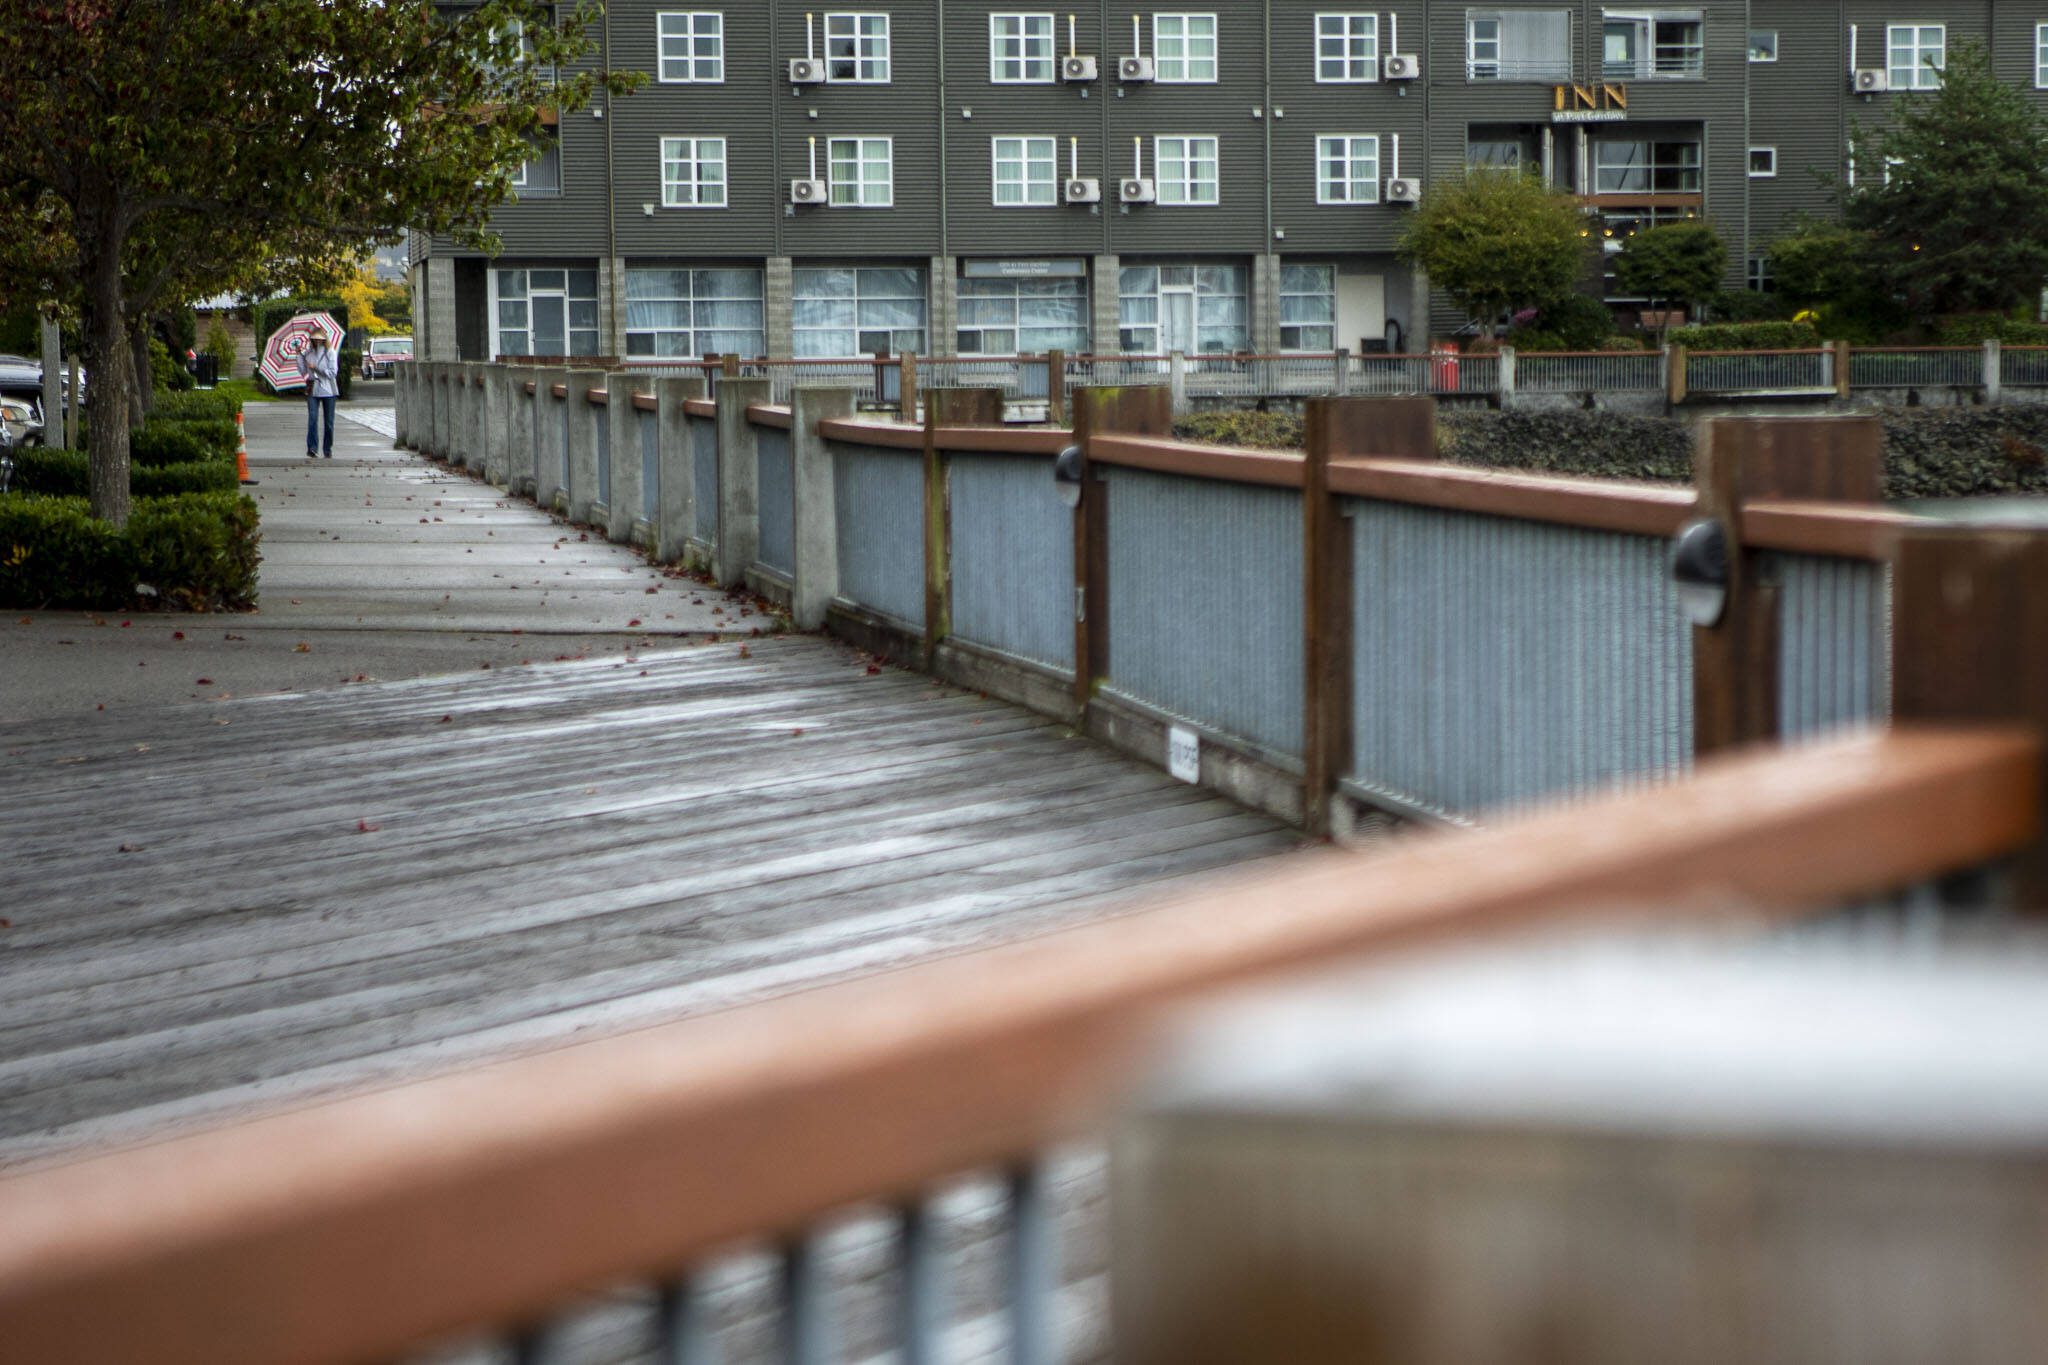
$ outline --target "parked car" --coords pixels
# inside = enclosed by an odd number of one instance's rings
[[[411,337],[372,337],[362,355],[361,375],[366,379],[387,378],[392,376],[394,363],[413,359],[413,342]]]
[[[44,425],[38,403],[33,400],[9,394],[0,394],[0,431],[11,446],[18,448],[43,444]]]

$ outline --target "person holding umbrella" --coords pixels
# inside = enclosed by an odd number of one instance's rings
[[[307,458],[315,458],[317,445],[319,455],[331,459],[338,386],[338,356],[328,345],[324,334],[315,329],[301,358],[301,376],[306,388],[308,408]]]

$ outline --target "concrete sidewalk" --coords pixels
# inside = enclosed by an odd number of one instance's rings
[[[136,705],[318,688],[637,651],[715,637],[766,634],[773,626],[755,602],[658,569],[635,552],[574,529],[476,480],[392,448],[389,436],[341,415],[332,459],[306,460],[302,403],[249,403],[245,418],[263,538],[258,611],[245,614],[14,612],[0,619],[0,722]]]

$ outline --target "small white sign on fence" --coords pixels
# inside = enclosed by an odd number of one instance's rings
[[[1190,728],[1176,725],[1169,727],[1167,741],[1167,765],[1170,776],[1189,784],[1198,782],[1200,774],[1200,752],[1198,735]]]

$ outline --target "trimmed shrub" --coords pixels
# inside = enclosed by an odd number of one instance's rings
[[[88,496],[90,487],[89,458],[87,452],[34,447],[15,453],[16,470],[11,484],[15,491],[56,496]],[[130,464],[130,495],[137,497],[170,496],[192,492],[231,491],[240,486],[234,465],[215,459],[158,465]]]
[[[1995,339],[2007,345],[2048,345],[2048,324],[2025,321],[1994,313],[1957,315],[1942,320],[1937,329],[1937,343],[1946,346],[1980,345],[1983,341]]]
[[[1298,415],[1281,412],[1261,412],[1246,410],[1222,410],[1196,414],[1175,420],[1172,431],[1176,438],[1194,443],[1267,449],[1299,449],[1303,439],[1303,421]]]
[[[137,499],[125,528],[91,517],[85,498],[11,494],[0,497],[0,605],[11,607],[69,607],[110,610],[158,607],[197,610],[240,609],[255,603],[259,535],[256,504],[235,492],[214,492]]]
[[[225,421],[231,423],[244,406],[232,393],[215,390],[191,390],[182,392],[157,394],[150,416],[152,420],[177,421]]]
[[[1794,321],[1765,321],[1673,328],[1668,337],[1671,344],[1697,351],[1722,351],[1808,349],[1822,346],[1822,338],[1811,323]]]
[[[1604,304],[1584,295],[1574,294],[1541,308],[1530,321],[1514,328],[1507,340],[1520,351],[1586,351],[1599,349],[1614,330],[1612,315]]]
[[[153,418],[131,431],[131,461],[138,465],[160,465],[223,460],[232,464],[238,447],[237,427],[232,420],[165,420]]]

